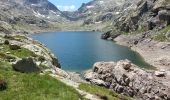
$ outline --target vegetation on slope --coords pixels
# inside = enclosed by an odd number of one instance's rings
[[[13,71],[11,65],[5,62],[0,62],[0,80],[5,80],[7,83],[7,89],[3,91],[0,91],[0,100],[57,100],[55,99],[64,100],[68,100],[71,98],[74,100],[79,100],[79,98],[81,98],[79,94],[76,90],[53,78],[47,75],[34,74],[30,74],[20,73]]]
[[[82,85],[81,83],[79,87],[82,91],[83,90],[92,94],[94,94],[100,97],[105,100],[131,100],[131,98],[118,94],[114,92],[103,87],[98,86],[84,83],[82,83]]]
[[[166,36],[168,33],[170,29],[170,25],[164,28],[157,32],[159,33],[153,38],[156,40],[161,42],[166,41],[168,41],[168,38]]]
[[[13,62],[17,60],[17,58],[22,58],[33,57],[39,58],[40,61],[44,61],[46,59],[42,57],[25,48],[23,48],[17,45],[11,46],[11,40],[14,40],[14,36],[13,38],[6,37],[6,42],[3,43],[3,41],[0,45],[0,100],[57,100],[55,99],[64,100],[69,100],[70,98],[74,100],[78,100],[82,99],[80,95],[73,87],[67,86],[67,85],[52,77],[46,74],[33,73],[27,74],[29,73],[22,73],[14,71],[13,66],[12,68],[11,62]],[[15,36],[15,38],[21,39],[25,39],[25,37],[19,36]],[[2,87],[2,83],[5,82],[5,87],[6,88]],[[38,67],[43,67],[41,66],[40,66]]]
[[[0,52],[4,52],[4,53],[8,52],[12,55],[20,58],[31,57],[32,56],[33,57],[37,56],[35,54],[27,49],[23,48],[16,50],[11,50],[9,46],[10,45],[2,45],[1,47],[3,48]]]

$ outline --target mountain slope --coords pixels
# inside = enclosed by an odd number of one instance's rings
[[[47,29],[53,26],[53,23],[57,23],[66,22],[68,21],[65,17],[60,10],[47,0],[1,0],[0,3],[1,7],[0,5],[0,25],[3,27],[6,29],[11,28],[9,29],[14,31],[13,32],[16,30],[37,30]],[[4,27],[4,24],[5,22],[8,27]]]
[[[170,5],[169,7],[170,1],[168,0],[141,0],[126,14],[122,14],[114,23],[116,24],[114,25],[118,30],[129,33],[134,32],[140,33],[148,31],[153,31],[148,33],[150,34],[145,34],[145,36],[150,36],[150,38],[153,38],[160,41],[168,40],[168,38],[170,38],[169,32],[170,18]]]
[[[65,12],[63,13],[71,19],[69,20],[78,21],[82,21],[82,25],[98,25],[102,26],[96,29],[102,30],[101,29],[107,26],[112,26],[112,22],[122,15],[122,14],[126,14],[128,13],[130,9],[131,9],[137,6],[134,6],[141,0],[94,0],[90,2],[82,4],[82,5],[77,11],[73,12]]]
[[[94,23],[95,21],[97,22],[103,20],[101,21],[106,20],[104,21],[112,19],[114,15],[117,15],[118,7],[119,6],[123,4],[124,2],[124,0],[109,0],[105,1],[101,0],[94,0],[90,2],[85,4],[84,2],[81,7],[77,10],[79,11],[74,12],[74,14],[73,14],[75,18],[83,20],[86,20],[91,19],[92,22],[92,19]],[[90,17],[95,17],[93,18]]]

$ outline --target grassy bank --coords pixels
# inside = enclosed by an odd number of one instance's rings
[[[53,78],[47,75],[31,74],[29,74],[19,73],[12,70],[10,65],[3,62],[0,62],[0,78],[6,81],[8,85],[7,84],[7,89],[3,91],[0,91],[0,100],[57,100],[70,100],[68,99],[72,98],[72,100],[79,100],[79,98],[81,98],[79,94],[76,90]]]

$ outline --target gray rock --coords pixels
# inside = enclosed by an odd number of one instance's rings
[[[165,76],[165,72],[161,71],[155,71],[155,75],[158,77],[164,77]]]
[[[119,93],[122,93],[124,89],[123,86],[119,85],[118,84],[115,88],[115,91]]]
[[[89,80],[94,79],[96,79],[98,76],[98,74],[93,73],[95,72],[88,71],[90,72],[87,71],[85,75],[84,74],[85,79],[89,81]]]
[[[19,72],[26,73],[39,72],[40,70],[36,64],[33,60],[32,58],[23,58],[23,59],[17,62],[15,62],[17,63],[12,65],[12,66],[14,70]]]
[[[94,79],[90,80],[91,83],[99,86],[107,86],[105,82],[103,80],[97,79]]]
[[[166,22],[166,25],[169,25],[170,23],[170,15],[168,11],[166,10],[162,10],[158,12],[158,16],[160,21],[162,21]]]
[[[61,69],[56,67],[55,69],[55,73],[54,74],[58,75],[65,78],[70,78],[70,75],[65,71]]]
[[[125,70],[129,70],[130,69],[132,65],[131,66],[131,62],[128,61],[123,63],[123,67]]]

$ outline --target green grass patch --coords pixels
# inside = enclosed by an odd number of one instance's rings
[[[154,38],[154,40],[160,41],[161,42],[169,40],[166,38],[166,34],[170,29],[170,25],[168,26],[167,26],[159,31],[159,35],[158,33]]]
[[[164,34],[168,32],[170,29],[170,25],[167,26],[159,31],[160,33],[164,33]]]
[[[141,33],[146,31],[144,26],[140,25],[139,26],[136,33]]]
[[[17,35],[13,37],[21,39],[27,39],[25,36]]]
[[[0,61],[0,70],[7,71],[11,71],[12,70],[12,66],[7,62],[3,61]],[[0,74],[1,74],[1,73],[0,72]]]
[[[7,53],[5,52],[10,52],[11,55],[16,56],[20,58],[32,57],[36,57],[36,54],[29,50],[21,47],[21,49],[15,50],[11,50],[9,47],[9,45],[2,45],[3,49],[1,50],[0,51],[0,52]]]
[[[129,32],[125,32],[121,31],[121,34],[125,35],[129,35],[131,33]]]
[[[154,37],[154,40],[162,42],[166,41],[167,39],[165,35],[166,34],[161,33],[157,35]]]
[[[18,35],[17,35],[13,37],[15,38],[14,39],[18,41],[25,40],[29,39],[24,36]]]
[[[0,81],[1,79],[5,80],[6,83],[7,81],[7,89],[2,91],[0,91],[0,100],[82,100],[81,96],[73,87],[67,86],[67,85],[52,77],[48,75],[42,75],[34,73],[29,74],[16,72],[12,69],[12,67],[9,63],[2,61],[0,61]]]
[[[11,71],[4,71],[0,70],[0,76],[3,76],[6,81],[8,85],[6,90],[2,91],[0,91],[0,100],[71,100],[69,99],[75,100],[79,100],[79,98],[81,98],[78,92],[74,89],[55,79],[47,75],[31,74],[27,74],[19,73]]]
[[[131,98],[123,95],[118,94],[110,90],[103,87],[98,86],[84,83],[81,83],[79,87],[79,89],[83,90],[92,94],[98,95],[98,96],[106,98],[109,100],[133,100]]]
[[[5,54],[1,52],[0,53],[0,59],[3,61],[9,61],[17,59],[16,58],[10,55]]]

